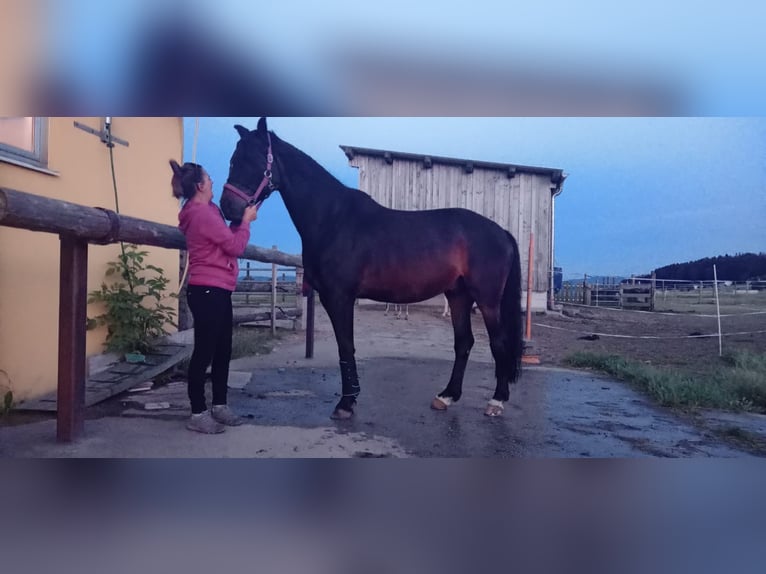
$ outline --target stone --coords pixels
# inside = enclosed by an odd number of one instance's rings
[[[153,403],[148,403],[144,404],[144,410],[163,410],[170,409],[171,406],[169,402],[155,402]]]
[[[227,386],[232,389],[241,389],[245,388],[250,381],[252,377],[252,373],[248,372],[230,371],[228,379]]]

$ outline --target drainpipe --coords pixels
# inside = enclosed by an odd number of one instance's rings
[[[560,180],[557,185],[551,199],[551,231],[550,254],[550,271],[549,276],[550,280],[549,291],[549,297],[548,306],[549,310],[553,310],[555,305],[554,285],[555,273],[554,247],[555,241],[555,199],[563,192],[563,185],[568,175],[562,172]]]

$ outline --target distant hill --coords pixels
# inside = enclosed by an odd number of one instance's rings
[[[656,279],[665,279],[691,281],[713,281],[713,265],[715,265],[718,279],[739,282],[758,280],[766,280],[766,253],[743,253],[745,254],[726,255],[701,259],[690,262],[673,264],[655,269]]]

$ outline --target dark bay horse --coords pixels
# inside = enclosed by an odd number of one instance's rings
[[[474,212],[456,208],[421,211],[401,211],[384,208],[363,192],[346,187],[309,156],[268,131],[265,118],[261,118],[255,131],[236,125],[240,138],[231,159],[229,175],[220,206],[228,219],[237,222],[248,203],[261,203],[274,189],[278,189],[302,240],[305,281],[316,290],[331,321],[338,346],[343,393],[331,417],[337,419],[351,418],[360,391],[355,358],[353,329],[355,299],[362,298],[401,304],[421,302],[444,292],[449,303],[454,331],[455,360],[448,386],[432,401],[432,407],[441,411],[461,398],[464,373],[474,340],[471,327],[471,311],[474,301],[483,315],[496,368],[496,389],[485,413],[491,417],[501,414],[510,392],[508,384],[516,382],[521,374],[522,330],[520,256],[516,239],[494,222]]]

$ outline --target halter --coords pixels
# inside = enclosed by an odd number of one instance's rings
[[[232,184],[228,183],[224,184],[224,193],[228,192],[232,193],[245,201],[249,207],[253,205],[257,207],[276,189],[272,181],[272,166],[274,162],[274,158],[272,152],[272,145],[269,131],[267,133],[268,143],[268,147],[266,159],[267,163],[263,179],[259,186],[253,195],[248,195],[240,189]],[[267,186],[269,191],[259,202],[258,199]]]

